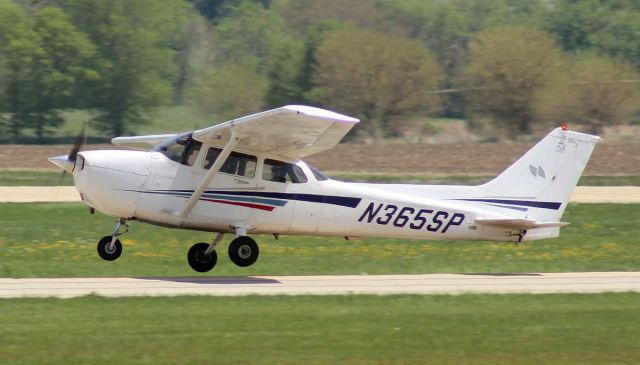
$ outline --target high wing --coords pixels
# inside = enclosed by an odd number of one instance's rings
[[[116,137],[111,140],[112,144],[117,145],[124,145],[130,147],[134,147],[146,149],[154,146],[159,143],[168,139],[176,136],[176,134],[163,134],[161,135],[149,135],[143,136],[121,137]]]
[[[208,128],[197,130],[193,133],[193,138],[202,142],[206,142],[223,147],[229,140],[232,133],[238,142],[237,147],[244,150],[258,152],[264,152],[292,159],[297,159],[332,148],[340,141],[359,120],[357,119],[319,108],[295,105],[291,105],[231,120]]]
[[[211,181],[233,149],[237,147],[242,150],[256,152],[264,152],[287,158],[296,159],[334,147],[359,120],[354,118],[314,107],[291,105],[239,118],[207,128],[194,131],[192,136],[195,140],[219,146],[222,150],[216,160],[187,201],[182,209],[176,215],[185,220]]]
[[[474,221],[478,224],[490,226],[511,229],[516,229],[525,230],[539,228],[544,228],[561,227],[570,224],[566,222],[541,222],[533,220],[527,219],[510,219],[482,218],[478,218]]]

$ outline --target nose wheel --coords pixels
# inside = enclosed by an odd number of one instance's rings
[[[112,243],[113,236],[104,236],[99,242],[97,247],[97,251],[100,257],[104,260],[109,261],[113,261],[120,257],[122,250],[122,245],[120,240],[116,239]]]
[[[103,237],[99,242],[97,246],[97,252],[101,258],[107,261],[113,261],[120,257],[122,250],[122,246],[121,241],[116,237],[118,237],[128,232],[129,227],[126,223],[126,220],[122,218],[117,218],[115,229],[113,235]],[[123,226],[124,226],[124,230],[121,230]]]

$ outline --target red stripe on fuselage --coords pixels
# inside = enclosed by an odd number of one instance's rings
[[[249,203],[243,202],[238,202],[222,200],[210,199],[201,199],[201,200],[218,203],[233,205],[263,210],[267,211],[271,211],[275,208],[272,206],[268,206]]]

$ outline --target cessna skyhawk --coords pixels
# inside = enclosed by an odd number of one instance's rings
[[[394,184],[350,183],[332,180],[300,159],[334,147],[359,120],[327,110],[306,106],[291,105],[232,120],[188,133],[114,138],[112,144],[144,148],[140,150],[73,151],[70,155],[51,158],[52,162],[73,174],[74,182],[83,202],[92,209],[117,218],[114,232],[100,240],[96,249],[104,260],[116,260],[122,253],[120,238],[129,219],[161,226],[215,232],[211,243],[195,243],[188,252],[188,263],[197,272],[208,272],[217,262],[216,247],[227,233],[235,235],[228,248],[229,258],[238,266],[250,266],[258,260],[259,248],[252,236],[257,234],[362,237],[388,237],[427,240],[443,240],[526,241],[557,237],[561,226],[568,224],[560,220],[569,199],[600,137],[556,128],[517,161],[492,181],[478,186],[445,186]]]

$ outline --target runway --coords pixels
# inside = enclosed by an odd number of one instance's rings
[[[195,277],[103,278],[36,278],[22,279],[0,278],[0,298],[39,297],[49,297],[68,298],[93,294],[107,297],[199,295],[220,296],[268,295],[338,295],[361,294],[383,295],[404,294],[452,294],[475,293],[507,294],[520,293],[594,293],[617,292],[640,292],[640,272],[588,272],[584,273],[531,273],[509,274],[451,274],[308,276]]]
[[[80,202],[80,197],[74,186],[43,187],[35,186],[17,186],[15,187],[0,187],[0,202],[12,202],[16,203],[39,202]],[[640,187],[632,186],[619,186],[613,187],[607,186],[601,187],[577,186],[569,201],[576,203],[640,203]]]

